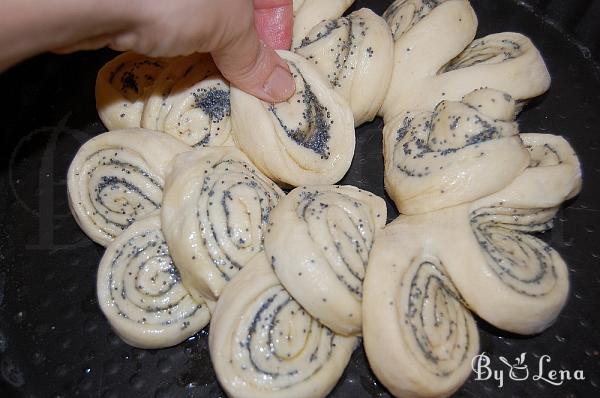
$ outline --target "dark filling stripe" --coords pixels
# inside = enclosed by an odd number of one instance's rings
[[[551,221],[536,222],[535,217],[531,219],[532,213],[545,211],[545,209],[524,210],[520,209],[484,208],[471,212],[470,221],[473,234],[485,256],[488,267],[496,274],[499,280],[517,293],[532,297],[540,297],[550,293],[558,281],[554,261],[556,254],[552,248],[541,240],[526,233],[542,231],[551,227]],[[505,213],[506,217],[497,217]],[[522,218],[525,222],[519,222]]]
[[[408,298],[408,304],[404,314],[409,339],[415,342],[419,350],[415,355],[416,360],[421,363],[423,367],[439,377],[445,377],[450,375],[466,361],[472,339],[469,332],[474,326],[474,321],[470,313],[452,282],[446,274],[442,264],[429,261],[420,261],[414,258],[405,278],[411,275],[409,280],[404,281],[404,289],[409,285]],[[432,343],[428,330],[432,328],[437,329],[449,329],[442,351],[438,343]],[[433,324],[426,322],[423,315],[424,307],[427,302],[432,303],[435,320]],[[461,331],[460,325],[464,330],[465,336],[457,336]]]
[[[107,225],[112,225],[121,230],[125,229],[139,217],[160,208],[161,204],[147,195],[141,187],[122,176],[110,175],[101,175],[99,184],[90,191],[88,191],[89,199],[94,207],[90,220],[112,238],[115,236],[93,220],[95,216],[100,217]],[[121,148],[99,150],[88,157],[85,162],[97,164],[88,173],[88,181],[97,171],[98,166],[114,166],[115,174],[132,175],[143,178],[146,184],[153,186],[162,191],[162,184],[147,171],[133,164],[120,160],[125,149]],[[113,209],[110,202],[105,201],[111,199],[113,204],[118,203],[113,195],[116,191],[124,201],[119,203],[118,209]],[[127,215],[127,224],[115,220],[115,215]],[[136,199],[137,204],[130,203],[126,198],[133,195]]]
[[[137,324],[145,324],[165,326],[178,325],[183,329],[189,326],[187,320],[194,317],[203,304],[186,305],[185,301],[190,299],[188,294],[170,297],[173,289],[181,284],[181,278],[170,256],[167,244],[160,230],[148,230],[131,238],[118,249],[114,258],[111,263],[107,287],[110,293],[110,298],[119,316]],[[145,272],[153,272],[149,279],[154,283],[162,279],[162,284],[154,293],[141,283],[141,275]],[[151,270],[147,269],[150,262],[157,262],[168,265],[167,269]],[[130,292],[126,288],[126,284],[132,284],[136,292],[136,297],[142,297],[139,303],[129,297]],[[138,309],[140,313],[133,312],[118,304],[124,301]],[[156,316],[167,317],[166,321],[156,322]],[[143,262],[137,259],[143,256],[148,256]],[[144,303],[145,298],[148,302]]]
[[[229,160],[225,160],[211,166],[205,174],[198,202],[198,211],[196,215],[202,235],[202,243],[206,248],[212,262],[226,281],[230,280],[244,265],[234,259],[234,253],[230,253],[228,246],[236,250],[248,250],[258,253],[263,249],[264,233],[269,214],[279,200],[279,195],[273,183],[262,178],[254,168],[243,162]],[[249,230],[241,230],[232,218],[232,213],[244,215],[249,222],[253,217],[260,220],[260,224],[248,226]],[[221,217],[225,217],[226,228],[224,234],[218,226],[222,223]],[[241,197],[245,198],[243,204],[238,202]],[[260,214],[251,214],[257,208]],[[240,213],[242,207],[246,210]]]

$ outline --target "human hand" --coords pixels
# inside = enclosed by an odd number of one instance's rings
[[[151,0],[137,0],[120,5],[124,13],[133,16],[130,23],[116,32],[108,32],[78,41],[63,48],[62,52],[84,49],[100,48],[107,45],[114,49],[124,51],[129,50],[148,55],[169,57],[197,52],[211,52],[216,64],[225,77],[242,90],[270,102],[278,102],[288,99],[296,89],[286,63],[272,49],[288,49],[291,42],[293,20],[291,0],[173,0],[166,2]]]

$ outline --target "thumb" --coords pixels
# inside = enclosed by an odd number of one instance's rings
[[[235,86],[267,102],[281,102],[290,98],[295,91],[295,82],[291,75],[287,63],[277,55],[275,51],[260,39],[253,24],[246,33],[240,35],[226,46],[212,52],[213,58],[221,73]]]

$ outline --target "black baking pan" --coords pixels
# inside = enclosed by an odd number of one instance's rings
[[[95,111],[94,86],[97,69],[116,54],[106,50],[65,56],[45,55],[26,61],[0,76],[0,118],[2,162],[0,175],[0,397],[220,397],[225,395],[215,380],[209,357],[206,329],[176,347],[160,350],[139,350],[126,345],[112,331],[99,310],[95,293],[96,271],[103,249],[90,241],[80,230],[68,210],[65,179],[68,165],[81,144],[104,129]],[[496,379],[478,380],[475,373],[455,395],[461,397],[600,397],[600,188],[597,183],[600,173],[600,67],[594,57],[600,55],[600,1],[583,0],[471,1],[479,18],[479,35],[513,30],[530,36],[545,58],[552,77],[550,92],[528,104],[519,118],[522,131],[562,134],[569,140],[583,161],[584,191],[560,210],[553,229],[542,236],[562,254],[570,268],[571,290],[569,301],[555,324],[539,335],[525,337],[508,334],[479,321],[482,349],[491,359],[490,369],[505,372],[502,388]],[[381,131],[383,123],[380,118],[357,129],[357,149],[351,169],[342,182],[364,188],[384,197]],[[368,368],[364,350],[359,346],[332,397],[385,397],[390,396]],[[512,362],[524,352],[531,377],[522,381],[512,380],[499,358],[503,356]],[[536,376],[542,359],[545,378],[551,369],[572,375],[557,386]],[[381,14],[390,1],[357,1],[353,9],[367,6]],[[388,197],[389,220],[398,215]],[[578,369],[585,380],[572,379]]]

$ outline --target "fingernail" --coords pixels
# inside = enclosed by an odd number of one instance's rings
[[[279,66],[274,68],[271,74],[267,79],[263,87],[263,91],[275,102],[281,102],[290,98],[295,91],[295,82],[289,71],[286,70]]]

